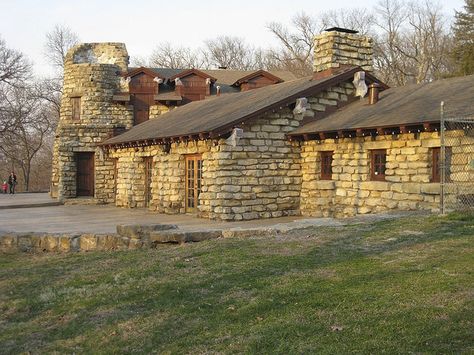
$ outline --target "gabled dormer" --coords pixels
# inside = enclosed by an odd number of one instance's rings
[[[240,88],[240,91],[247,91],[253,89],[275,84],[283,82],[284,80],[264,70],[259,70],[254,72],[239,79],[232,84],[232,86]]]
[[[133,106],[134,124],[139,124],[148,120],[150,113],[150,106],[154,105],[156,96],[159,94],[159,85],[163,82],[164,78],[156,72],[148,68],[141,67],[122,74],[122,80],[124,88],[128,90],[128,95],[113,95],[117,102],[120,98],[124,102],[128,101]],[[126,100],[126,96],[128,96],[128,100]]]
[[[191,69],[180,72],[173,76],[168,79],[171,83],[175,85],[175,91],[176,95],[182,96],[184,102],[188,101],[192,101],[203,100],[205,97],[210,95],[210,91],[211,87],[217,79],[197,69]]]
[[[164,78],[158,73],[148,68],[143,67],[139,67],[128,72],[129,73],[122,74],[126,79],[129,83],[129,88],[130,94],[152,94],[157,95],[159,92],[159,84],[163,82]]]

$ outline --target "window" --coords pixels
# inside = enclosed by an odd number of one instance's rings
[[[78,120],[80,119],[81,107],[81,98],[79,97],[73,97],[71,98],[72,112],[72,119],[74,120]]]
[[[431,182],[441,182],[442,163],[441,158],[441,147],[435,147],[431,149],[432,156],[431,165]],[[445,167],[445,182],[450,182],[451,165],[452,153],[452,147],[445,147],[445,161],[444,159]]]
[[[371,153],[371,180],[381,181],[385,181],[386,159],[386,150],[372,150]]]
[[[432,148],[432,167],[431,178],[431,182],[440,182],[440,148],[438,147],[436,148]]]
[[[331,180],[332,178],[332,170],[333,152],[331,151],[323,151],[319,154],[321,154],[321,180]]]

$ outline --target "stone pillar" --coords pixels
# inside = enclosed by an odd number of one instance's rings
[[[373,40],[369,37],[360,35],[351,31],[342,29],[332,30],[332,29],[314,37],[314,57],[313,72],[319,72],[333,68],[338,68],[341,64],[346,65],[352,65],[359,66],[366,71],[373,72]]]

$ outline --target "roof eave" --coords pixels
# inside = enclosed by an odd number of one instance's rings
[[[410,128],[417,127],[423,127],[423,131],[427,131],[429,132],[431,128],[434,128],[434,132],[439,130],[440,120],[428,120],[426,121],[420,121],[416,122],[395,124],[385,125],[369,126],[365,127],[354,127],[338,129],[324,130],[319,130],[300,132],[291,132],[286,134],[287,137],[294,138],[305,138],[305,136],[329,135],[335,133],[339,134],[342,132],[360,132],[381,131],[386,131],[396,129],[402,131],[406,130],[408,132],[400,132],[403,133],[413,133]]]

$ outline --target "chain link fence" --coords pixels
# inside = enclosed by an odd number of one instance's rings
[[[452,112],[444,112],[443,103],[441,109],[441,142],[439,162],[440,182],[441,193],[440,194],[441,213],[444,214],[453,211],[474,210],[474,114],[470,115],[463,115]]]

